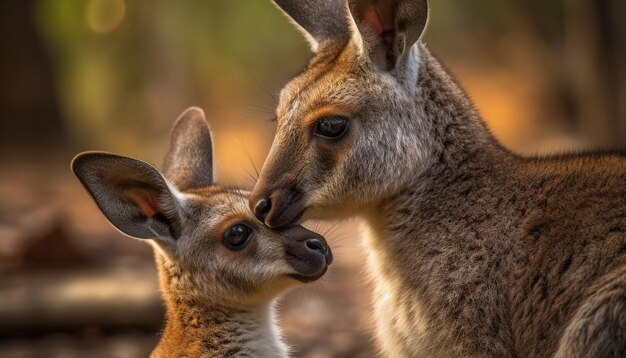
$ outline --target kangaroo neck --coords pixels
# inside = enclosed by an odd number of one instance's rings
[[[469,180],[484,186],[507,172],[506,167],[515,167],[516,157],[500,145],[490,132],[488,128],[461,87],[424,45],[418,45],[420,57],[419,72],[414,96],[417,110],[415,121],[421,121],[423,133],[416,133],[416,139],[424,143],[428,152],[426,161],[415,160],[411,174],[395,191],[389,191],[374,209],[366,213],[367,220],[375,224],[376,231],[386,231],[387,226],[395,226],[396,223],[388,222],[388,209],[392,208],[401,212],[412,212],[426,203],[435,204],[439,201],[456,202],[459,208],[467,204],[467,193],[462,184]],[[444,195],[432,195],[436,191]],[[473,195],[485,195],[474,191]],[[414,158],[405,158],[410,161]]]
[[[419,120],[425,122],[423,128],[427,130],[425,141],[430,148],[431,166],[448,169],[452,169],[478,154],[484,158],[504,156],[507,152],[492,135],[487,126],[476,110],[471,100],[454,78],[425,46],[420,44],[419,51],[421,59],[415,94],[416,107],[422,111]]]
[[[511,197],[515,193],[503,193],[501,201],[493,200],[494,190],[515,176],[515,158],[499,145],[488,130],[461,89],[425,47],[420,46],[421,62],[415,96],[417,113],[415,121],[423,121],[422,143],[427,143],[428,161],[411,163],[413,170],[410,177],[393,192],[387,193],[377,205],[367,208],[365,216],[365,245],[367,249],[369,267],[374,278],[378,321],[384,328],[380,336],[392,338],[402,336],[403,332],[391,333],[398,321],[407,323],[403,331],[413,331],[415,340],[405,347],[427,347],[432,353],[418,353],[427,356],[445,356],[446,347],[433,345],[432,332],[425,333],[425,327],[436,326],[441,319],[445,320],[454,315],[455,302],[462,302],[463,292],[477,280],[490,275],[492,267],[505,267],[513,250],[512,241],[508,241],[506,233],[514,227],[513,221],[498,219],[515,216],[516,207]],[[504,285],[509,274],[508,270],[500,269],[495,275],[498,283]],[[506,300],[495,302],[485,299],[500,310]],[[476,256],[467,255],[473,250],[481,254]]]
[[[406,170],[394,177],[390,187],[375,197],[374,201],[381,205],[399,196],[416,195],[427,189],[431,183],[439,182],[447,177],[460,175],[469,168],[485,167],[514,160],[514,156],[501,146],[490,132],[486,124],[475,109],[473,104],[461,87],[424,45],[418,44],[415,51],[417,70],[416,82],[411,92],[414,108],[409,124],[404,123],[408,133],[407,140],[415,142],[415,147],[419,147],[420,155],[400,153],[394,153],[396,162],[400,163]],[[404,122],[408,119],[397,119]],[[369,205],[368,209],[377,205]]]
[[[254,307],[250,309],[239,309],[216,305],[205,305],[201,303],[181,300],[167,303],[166,326],[159,344],[152,357],[168,357],[184,353],[193,356],[207,357],[236,356],[241,353],[250,356],[265,356],[280,357],[287,356],[274,327],[272,307]]]
[[[273,302],[264,302],[243,307],[229,305],[207,298],[200,297],[195,293],[202,292],[195,287],[189,272],[183,271],[176,265],[172,264],[158,252],[155,256],[159,273],[159,280],[166,308],[166,322],[162,337],[151,357],[171,357],[175,356],[210,357],[237,356],[241,355],[254,356],[283,357],[287,356],[285,348],[274,323]]]

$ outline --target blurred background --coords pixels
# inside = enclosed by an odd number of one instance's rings
[[[302,69],[310,52],[302,37],[268,0],[82,0],[8,0],[0,2],[0,241],[0,357],[146,357],[158,339],[163,313],[149,246],[127,238],[110,227],[69,171],[69,162],[76,152],[95,149],[118,152],[160,165],[172,122],[189,105],[201,106],[206,111],[214,132],[218,177],[221,182],[252,186],[251,173],[262,165],[274,133],[272,117],[278,91],[291,75]],[[495,135],[510,149],[523,154],[542,154],[594,148],[625,148],[626,142],[626,1],[620,0],[431,0],[432,14],[425,41],[453,71],[475,101]],[[287,340],[299,357],[371,357],[375,351],[370,341],[371,321],[358,222],[313,225],[328,233],[338,259],[322,282],[292,292],[284,299],[279,312]]]

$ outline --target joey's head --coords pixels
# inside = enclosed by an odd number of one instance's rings
[[[275,0],[276,4],[293,20],[307,37],[315,54],[304,71],[289,82],[281,91],[277,112],[277,132],[271,149],[251,198],[250,207],[258,218],[270,227],[282,227],[306,218],[325,219],[351,215],[374,205],[386,195],[391,195],[415,173],[416,165],[429,160],[423,110],[415,101],[417,77],[421,59],[420,46],[416,45],[426,25],[428,14],[428,0],[333,0],[317,0],[305,2],[294,0]]]
[[[72,161],[72,169],[108,220],[120,231],[131,237],[149,240],[155,248],[161,279],[162,288],[166,296],[183,298],[235,306],[250,305],[268,302],[285,289],[297,283],[316,280],[324,274],[332,259],[332,254],[324,238],[299,226],[291,226],[275,230],[268,229],[247,209],[248,195],[246,191],[218,186],[213,179],[212,148],[211,133],[201,110],[192,107],[180,116],[173,129],[170,146],[165,160],[163,173],[143,161],[106,153],[88,152],[79,155]]]

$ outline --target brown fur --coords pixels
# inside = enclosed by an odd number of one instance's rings
[[[540,158],[522,158],[506,150],[495,140],[461,88],[425,46],[418,43],[392,71],[362,50],[363,40],[371,49],[377,42],[354,28],[348,34],[338,34],[333,44],[319,49],[306,70],[283,88],[279,105],[276,138],[251,199],[252,208],[261,197],[271,198],[272,208],[263,218],[268,226],[275,227],[309,218],[332,219],[356,215],[365,218],[370,267],[376,286],[375,299],[377,334],[383,354],[392,357],[484,357],[622,357],[626,352],[626,157],[619,153],[575,155]],[[347,136],[333,142],[312,135],[313,112],[318,117],[322,105],[325,111],[349,115],[350,125]],[[399,0],[394,3],[417,3],[421,0]],[[366,20],[352,16],[357,25]]]

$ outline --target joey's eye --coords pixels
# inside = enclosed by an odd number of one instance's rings
[[[252,229],[248,226],[242,223],[237,223],[228,228],[224,234],[222,241],[224,245],[228,248],[232,250],[239,250],[244,248],[250,241],[252,234]]]
[[[327,116],[320,118],[317,122],[314,130],[314,134],[320,137],[331,139],[337,139],[343,137],[347,131],[348,125],[348,118],[343,116]]]

